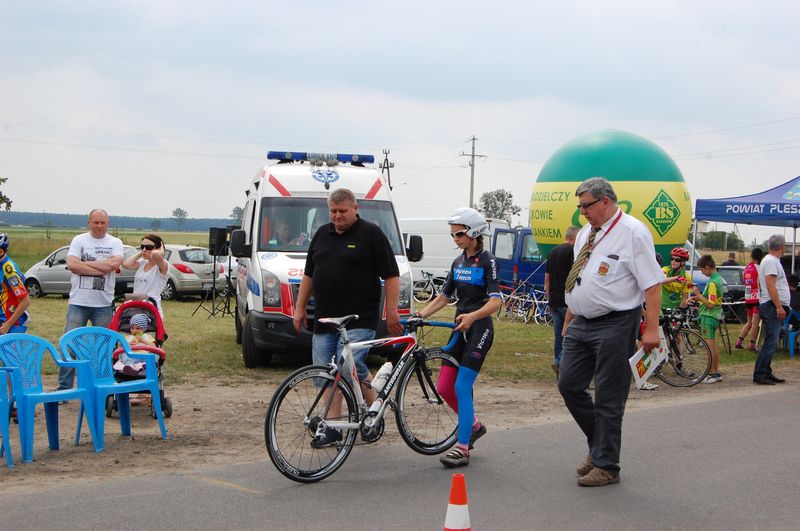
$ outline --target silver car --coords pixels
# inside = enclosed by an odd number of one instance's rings
[[[61,295],[68,295],[71,287],[71,274],[67,268],[66,262],[69,246],[65,246],[56,250],[44,259],[30,267],[25,273],[26,280],[25,285],[31,297],[34,298],[52,294]],[[117,271],[115,290],[116,295],[132,292],[134,272],[121,268]],[[126,258],[136,253],[136,249],[127,245],[123,245],[124,254]]]
[[[171,244],[166,244],[164,256],[169,263],[169,279],[166,286],[162,292],[162,300],[169,300],[186,295],[200,295],[210,291],[214,281],[218,290],[223,290],[225,286],[224,268],[221,261],[217,261],[215,269],[213,258],[206,248]]]

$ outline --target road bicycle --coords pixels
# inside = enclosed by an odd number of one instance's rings
[[[527,323],[532,320],[537,324],[553,325],[552,313],[549,310],[546,293],[526,282],[522,282],[515,287],[501,284],[501,306],[496,315],[497,319],[507,318],[511,321],[521,320]]]
[[[691,313],[684,308],[663,309],[664,316],[660,318],[660,322],[668,348],[667,357],[655,370],[655,374],[664,382],[674,387],[688,387],[693,386],[702,381],[710,370],[712,359],[711,350],[701,335],[687,325],[691,320]]]
[[[359,435],[363,443],[373,443],[382,437],[385,427],[384,416],[389,408],[393,409],[400,436],[411,449],[426,456],[444,452],[456,442],[457,416],[435,388],[440,369],[446,363],[458,368],[458,361],[446,352],[455,345],[459,335],[454,331],[446,347],[426,346],[424,327],[455,327],[453,323],[408,319],[406,335],[351,343],[346,328],[358,315],[351,315],[340,318],[321,318],[319,322],[335,326],[341,336],[344,347],[340,360],[331,360],[330,364],[306,366],[294,372],[278,387],[267,409],[265,425],[265,438],[268,455],[275,466],[286,478],[303,483],[316,482],[329,476],[341,467],[349,455]],[[362,393],[352,353],[355,349],[394,345],[403,347],[403,352],[375,401],[369,407]],[[339,440],[329,445],[331,429],[338,430]]]
[[[435,277],[433,273],[422,270],[421,273],[425,280],[415,281],[413,284],[413,296],[415,301],[421,303],[426,303],[441,294],[445,283],[446,279],[442,277]],[[458,300],[455,295],[448,300],[448,305],[454,305]]]

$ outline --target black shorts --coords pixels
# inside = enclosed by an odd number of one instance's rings
[[[492,317],[490,316],[474,322],[465,334],[459,334],[459,338],[456,344],[450,352],[451,355],[459,361],[461,367],[466,367],[479,372],[489,350],[493,342],[494,334]]]

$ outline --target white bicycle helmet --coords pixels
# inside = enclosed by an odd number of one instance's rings
[[[467,227],[467,235],[471,238],[476,238],[481,235],[490,235],[489,226],[482,214],[472,208],[466,207],[462,207],[455,210],[448,220],[448,224],[453,225],[463,225]]]
[[[7,234],[5,233],[0,233],[0,249],[7,250],[9,246],[9,238]]]

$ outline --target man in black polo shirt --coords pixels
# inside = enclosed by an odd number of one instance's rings
[[[399,270],[389,242],[378,226],[359,217],[357,203],[353,193],[346,189],[336,189],[327,197],[331,223],[321,226],[314,235],[309,247],[305,268],[294,310],[293,322],[298,334],[307,324],[306,306],[312,294],[314,295],[316,320],[312,342],[312,356],[315,364],[328,364],[335,351],[338,358],[343,348],[338,333],[318,323],[320,317],[340,317],[351,314],[359,314],[359,319],[348,325],[348,336],[353,342],[373,339],[381,316],[381,278],[384,282],[385,292],[386,323],[390,334],[399,335],[403,330],[397,309],[399,290]],[[372,379],[365,361],[367,349],[353,351],[358,375],[366,399],[371,404],[377,393],[362,385]]]
[[[565,242],[557,246],[551,250],[546,261],[545,290],[548,300],[548,306],[553,318],[554,332],[554,361],[550,364],[558,378],[559,372],[559,366],[562,354],[563,326],[567,310],[567,305],[565,301],[565,283],[574,259],[573,255],[575,238],[580,228],[571,225],[565,232]]]

